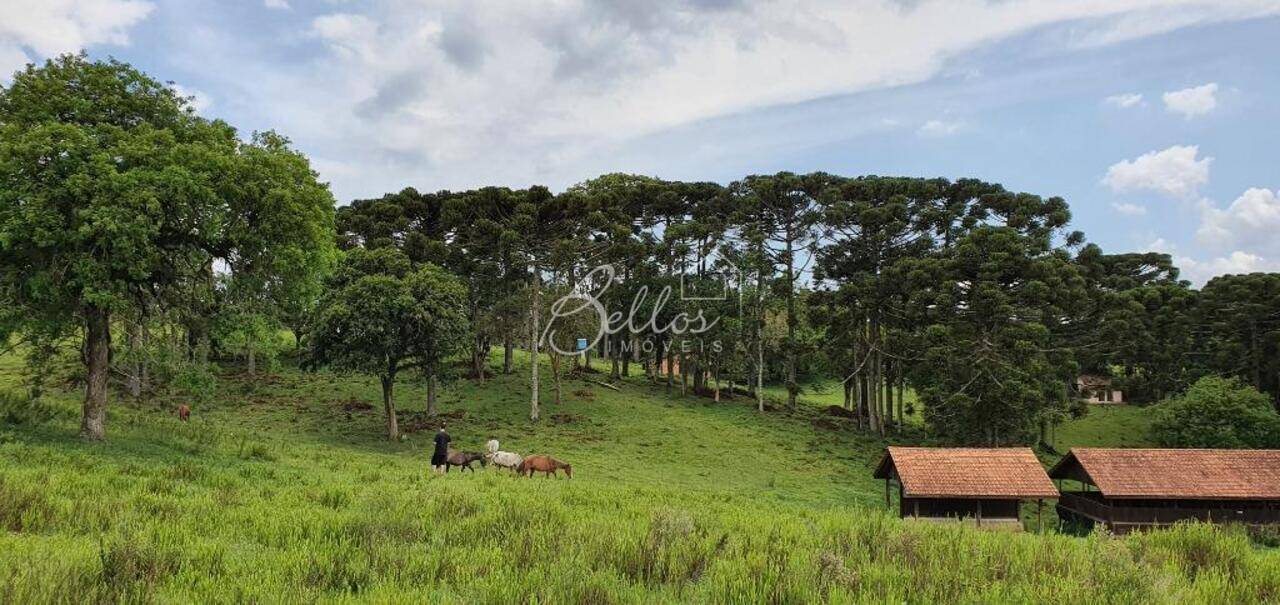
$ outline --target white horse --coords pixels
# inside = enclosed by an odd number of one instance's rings
[[[495,439],[491,439],[486,442],[487,453],[485,456],[488,461],[496,466],[510,469],[514,471],[523,461],[523,457],[516,453],[510,452],[499,451],[499,442]]]
[[[507,468],[514,470],[523,462],[523,457],[516,453],[500,451],[496,451],[489,454],[489,460],[496,466]]]

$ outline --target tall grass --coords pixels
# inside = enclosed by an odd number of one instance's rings
[[[46,462],[7,468],[0,478],[0,591],[10,602],[411,600],[460,603],[689,601],[730,603],[873,602],[1268,602],[1280,598],[1280,552],[1255,548],[1242,532],[1200,525],[1123,538],[987,533],[964,528],[901,522],[873,509],[761,506],[748,498],[613,487],[594,480],[521,480],[497,471],[434,478],[406,467],[390,468],[381,482],[366,482],[351,468],[316,475],[297,467],[275,468],[226,454],[199,461],[157,465],[104,463],[91,453],[45,454]]]
[[[574,480],[520,479],[499,470],[431,476],[417,435],[404,443],[384,443],[377,415],[335,413],[342,398],[365,397],[348,378],[287,374],[245,395],[225,383],[220,407],[201,407],[190,424],[179,423],[163,401],[113,406],[110,442],[86,445],[75,438],[74,393],[54,402],[52,421],[10,429],[14,438],[0,445],[0,602],[262,602],[625,603],[639,602],[800,603],[814,602],[1259,603],[1280,600],[1280,551],[1255,547],[1241,531],[1198,525],[1125,538],[989,533],[966,528],[898,521],[876,506],[878,485],[858,482],[869,471],[863,458],[835,458],[830,452],[854,446],[873,449],[851,433],[822,433],[802,419],[759,418],[748,410],[666,398],[636,385],[548,411],[584,418],[532,427],[517,423],[523,403],[501,378],[480,389],[462,383],[444,405],[455,412],[455,439],[468,444],[496,431],[526,451],[568,452],[576,471]],[[687,434],[686,424],[711,427],[708,432]],[[747,444],[769,449],[756,459]]]

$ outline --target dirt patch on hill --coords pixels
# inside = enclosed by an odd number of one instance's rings
[[[550,415],[549,419],[554,423],[558,425],[573,424],[579,423],[586,419],[585,417],[579,414],[561,413]]]
[[[843,418],[849,418],[851,419],[856,418],[856,413],[852,410],[847,409],[840,406],[832,405],[824,408],[823,411],[826,415]]]
[[[339,407],[342,411],[350,413],[355,412],[367,412],[373,410],[374,406],[368,402],[354,398],[351,398],[347,400],[339,403]]]

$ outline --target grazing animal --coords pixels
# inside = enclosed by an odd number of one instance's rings
[[[572,478],[572,468],[570,464],[555,459],[544,455],[534,455],[525,458],[517,468],[517,473],[521,475],[527,474],[531,478],[535,472],[543,472],[545,477],[557,476],[557,470],[564,469],[567,478]]]
[[[523,458],[518,454],[512,452],[496,451],[488,455],[489,461],[496,466],[516,470],[523,461]]]
[[[189,421],[190,414],[190,410],[189,406],[185,404],[182,404],[177,407],[177,414],[180,420],[184,422]]]
[[[486,455],[476,452],[466,452],[449,449],[446,461],[446,473],[454,466],[458,466],[465,470],[469,470],[474,471],[470,464],[478,461],[482,467],[487,465]]]
[[[494,439],[489,439],[486,444],[486,449],[487,453],[491,455],[495,453],[499,450],[499,444],[498,440]]]

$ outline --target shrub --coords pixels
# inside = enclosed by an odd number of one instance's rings
[[[56,414],[53,409],[38,399],[18,394],[11,391],[0,391],[0,425],[31,426],[42,424],[54,418]]]
[[[1181,396],[1164,401],[1156,407],[1156,418],[1152,427],[1153,434],[1162,445],[1176,447],[1233,448],[1259,448],[1280,447],[1280,418],[1266,395],[1234,378],[1224,378],[1211,376],[1200,379]]]

